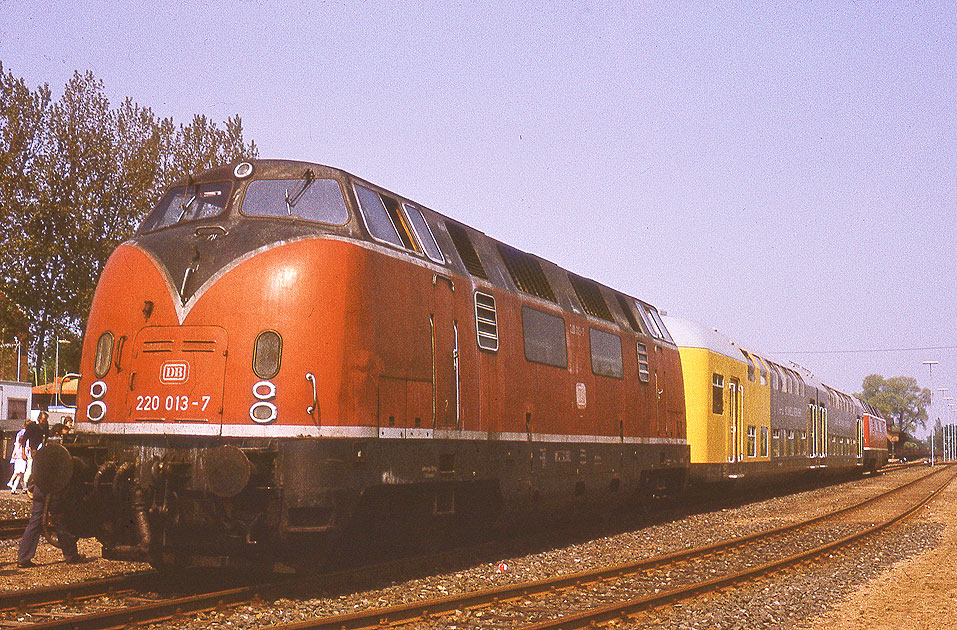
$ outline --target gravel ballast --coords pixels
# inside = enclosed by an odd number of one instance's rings
[[[291,598],[219,612],[205,614],[188,621],[180,620],[174,627],[209,630],[254,628],[446,595],[508,583],[539,579],[657,555],[772,528],[848,505],[876,492],[877,487],[890,488],[924,473],[926,469],[912,469],[874,478],[869,478],[703,514],[533,554],[501,559],[462,570],[394,583],[375,589],[309,598]],[[905,524],[795,572],[771,576],[754,585],[726,590],[720,594],[687,602],[673,609],[661,610],[612,627],[683,628],[707,630],[713,628],[794,628],[810,624],[849,598],[859,586],[942,543],[946,522],[957,523],[952,489],[935,506]],[[58,551],[43,542],[37,561],[50,563],[27,571],[10,571],[17,541],[5,541],[0,548],[4,570],[0,572],[0,588],[84,579],[143,566],[97,560],[77,567],[63,564]],[[435,620],[428,627],[461,628],[502,627],[500,623],[475,611]],[[85,554],[93,541],[82,541]]]

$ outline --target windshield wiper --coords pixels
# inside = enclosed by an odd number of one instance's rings
[[[177,218],[176,223],[182,221],[190,207],[195,203],[197,196],[194,194],[189,200],[182,203],[181,206],[181,212]]]
[[[315,179],[314,173],[310,168],[305,171],[302,187],[290,197],[288,190],[285,193],[285,201],[287,208],[287,215],[292,215],[292,209],[299,201]]]

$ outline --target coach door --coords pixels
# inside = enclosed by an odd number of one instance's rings
[[[459,352],[457,323],[454,317],[453,304],[454,285],[451,279],[436,273],[433,277],[433,300],[430,317],[432,336],[433,382],[433,424],[436,429],[450,429],[458,427],[459,415]]]
[[[864,442],[864,430],[863,419],[859,416],[856,423],[857,431],[857,444],[856,455],[858,460],[863,460]]]
[[[744,431],[743,408],[743,389],[738,380],[731,378],[729,384],[729,425],[728,458],[729,462],[738,462],[743,460],[743,435]]]

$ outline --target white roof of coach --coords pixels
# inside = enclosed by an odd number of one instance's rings
[[[671,316],[661,316],[678,347],[700,348],[709,350],[735,360],[743,362],[743,356],[739,348],[728,336],[713,329],[693,321]]]

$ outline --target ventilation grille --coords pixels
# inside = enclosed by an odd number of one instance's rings
[[[495,301],[493,296],[477,292],[475,298],[477,337],[478,344],[481,348],[492,351],[498,351],[499,343],[497,328],[497,317]]]
[[[512,279],[519,290],[552,302],[558,302],[542,270],[539,261],[519,250],[499,243],[498,248]]]
[[[580,302],[586,313],[610,322],[613,321],[611,314],[598,286],[595,282],[586,279],[572,274],[568,274],[569,279]]]
[[[637,333],[642,334],[647,334],[643,330],[635,317],[628,299],[620,293],[616,293],[617,300],[628,321],[631,328]]]
[[[472,275],[487,280],[488,276],[477,253],[472,244],[465,229],[453,223],[446,223],[446,227],[455,247],[467,270]]]

